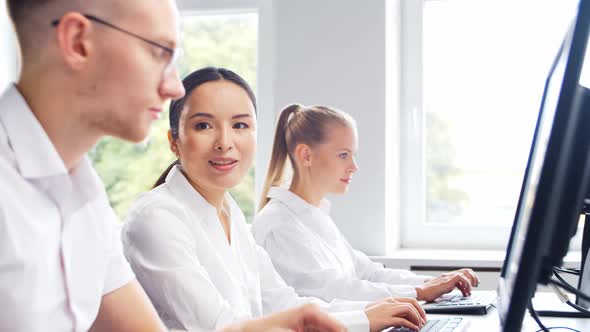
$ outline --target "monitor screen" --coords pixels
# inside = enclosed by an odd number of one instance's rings
[[[504,273],[507,283],[508,289],[512,289],[515,275],[518,271],[520,261],[522,258],[522,252],[525,239],[531,220],[531,216],[532,208],[535,202],[536,194],[539,183],[541,170],[544,162],[547,150],[547,145],[555,116],[558,97],[561,89],[561,85],[563,78],[566,59],[563,48],[562,48],[557,62],[552,69],[547,85],[543,106],[538,121],[535,142],[531,149],[530,165],[528,167],[528,176],[525,180],[521,197],[522,201],[518,213],[520,214],[515,217],[514,231],[514,236],[509,249],[512,254],[506,257],[506,270]]]
[[[564,40],[547,78],[539,115],[527,166],[498,289],[498,309],[504,330],[520,330],[526,307],[536,289],[537,283],[549,277],[543,267],[549,253],[554,230],[564,224],[568,226],[577,221],[586,191],[586,184],[579,180],[587,177],[589,144],[586,132],[590,131],[590,121],[584,122],[584,118],[590,120],[582,111],[583,88],[579,87],[579,82],[588,36],[590,12],[590,0],[580,0],[577,14]]]

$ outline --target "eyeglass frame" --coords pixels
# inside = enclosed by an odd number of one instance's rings
[[[168,74],[169,72],[174,66],[183,53],[183,49],[179,47],[177,48],[171,48],[154,41],[122,28],[118,26],[91,14],[82,14],[86,19],[93,21],[111,28],[140,40],[151,45],[161,49],[165,51],[170,54],[170,59],[164,69],[164,75]],[[52,27],[57,27],[59,24],[61,19],[56,19],[51,22]]]

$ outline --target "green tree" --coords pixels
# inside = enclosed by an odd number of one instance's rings
[[[449,179],[454,176],[458,175],[460,171],[453,163],[455,156],[450,134],[451,130],[449,124],[445,121],[436,113],[432,112],[428,112],[426,116],[427,127],[426,158],[427,165],[426,169],[427,183],[427,198],[426,202],[429,213],[443,208],[450,212],[455,212],[460,211],[462,204],[469,199],[468,195],[463,191],[449,187]]]

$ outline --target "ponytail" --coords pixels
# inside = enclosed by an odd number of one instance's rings
[[[267,196],[271,187],[280,185],[283,179],[285,169],[285,165],[288,157],[287,130],[291,114],[295,115],[303,107],[298,104],[292,104],[283,109],[281,112],[277,123],[269,167],[262,192],[261,198],[259,206],[259,210],[262,210],[269,200]]]
[[[164,183],[165,183],[166,178],[174,166],[175,167],[176,165],[180,165],[180,164],[179,160],[176,160],[168,166],[166,170],[163,173],[158,179],[153,186],[152,189],[157,187]]]

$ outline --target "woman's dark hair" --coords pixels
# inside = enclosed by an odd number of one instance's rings
[[[169,109],[169,122],[171,133],[173,139],[178,139],[179,135],[179,122],[181,114],[185,107],[185,103],[193,91],[201,85],[208,82],[225,80],[233,83],[241,87],[248,95],[254,107],[255,113],[257,108],[255,95],[247,82],[237,74],[230,70],[224,68],[210,67],[206,67],[193,72],[182,80],[185,91],[185,95],[181,98],[171,101]],[[166,169],[153,186],[154,188],[164,183],[168,174],[173,167],[180,164],[179,160],[176,160]]]

